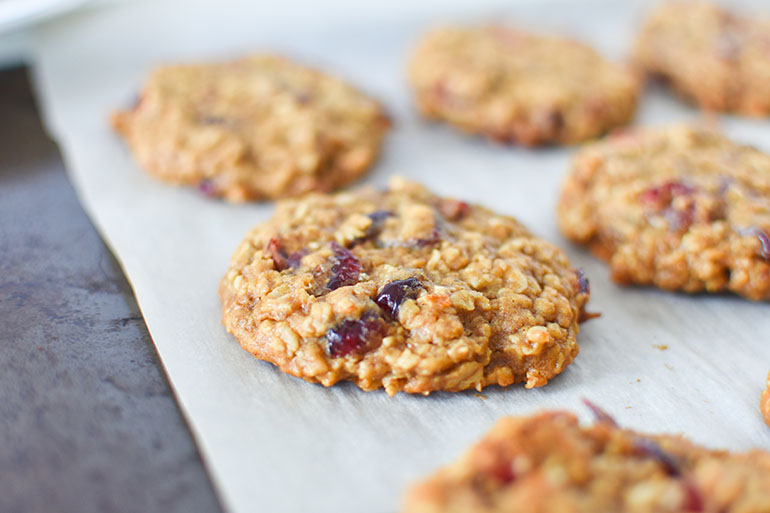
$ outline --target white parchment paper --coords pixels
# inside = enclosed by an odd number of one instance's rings
[[[553,214],[558,188],[574,149],[527,150],[494,145],[418,119],[403,77],[407,53],[422,29],[440,20],[511,20],[521,25],[566,32],[593,43],[610,56],[623,56],[644,3],[607,0],[531,2],[394,1],[380,4],[342,0],[304,5],[300,2],[229,2],[123,2],[74,15],[44,27],[37,35],[36,80],[49,129],[61,145],[71,177],[86,209],[127,272],[167,373],[225,506],[232,512],[395,512],[406,484],[453,458],[502,415],[526,413],[545,408],[566,408],[585,413],[579,399],[587,397],[604,407],[626,426],[656,432],[684,432],[700,443],[735,449],[770,446],[770,431],[762,422],[757,403],[770,363],[770,306],[727,296],[689,296],[636,288],[621,289],[609,282],[607,268],[580,248],[568,244],[557,231]],[[106,121],[111,110],[130,103],[148,70],[158,63],[232,57],[255,51],[276,51],[340,75],[384,101],[396,121],[382,160],[364,182],[383,184],[393,172],[417,179],[437,192],[477,202],[519,218],[533,231],[565,248],[576,266],[583,267],[592,281],[592,309],[604,315],[584,325],[579,336],[581,353],[568,369],[544,388],[527,390],[520,386],[486,389],[482,398],[472,392],[413,397],[361,391],[348,383],[328,389],[290,377],[245,353],[221,326],[217,285],[233,250],[250,227],[271,216],[272,204],[232,205],[206,199],[193,190],[166,187],[140,170]],[[698,118],[697,111],[654,89],[644,94],[637,122],[656,123]],[[724,117],[719,122],[732,137],[770,149],[770,122]]]

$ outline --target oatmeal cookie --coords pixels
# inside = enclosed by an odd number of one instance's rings
[[[765,19],[744,17],[727,11],[713,3],[688,0],[662,3],[649,17],[641,30],[635,49],[635,60],[644,71],[667,81],[681,94],[693,100],[703,109],[722,111],[733,111],[744,115],[763,116],[770,114],[770,92],[767,85],[770,81],[770,18]]]
[[[551,411],[526,417],[501,419],[486,436],[456,461],[415,486],[408,494],[402,512],[407,513],[481,513],[514,512],[563,513],[671,513],[700,512],[741,513],[770,511],[770,453],[758,450],[744,453],[732,453],[700,447],[679,436],[638,434],[618,427],[606,414],[601,413],[598,422],[591,426],[580,426],[576,417],[569,412]]]
[[[462,201],[435,196],[417,184],[395,177],[386,191],[368,188],[331,195],[315,194],[279,203],[273,219],[255,228],[238,247],[219,289],[223,304],[223,323],[247,351],[280,367],[285,372],[328,387],[341,380],[350,380],[366,391],[384,387],[388,394],[452,391],[525,382],[527,387],[540,387],[570,364],[578,351],[576,336],[583,307],[589,297],[589,284],[581,272],[573,269],[562,251],[532,235],[514,219]]]
[[[549,36],[538,35],[503,26],[484,26],[470,28],[448,27],[430,31],[418,45],[410,65],[410,80],[416,92],[417,104],[425,116],[444,120],[472,133],[480,133],[496,140],[529,146],[554,143],[561,144],[574,143],[600,135],[609,129],[629,122],[635,111],[640,81],[630,71],[609,62],[588,46],[575,41]]]
[[[613,280],[622,284],[634,283],[693,293],[731,291],[753,300],[770,300],[770,156],[751,147],[737,145],[714,131],[684,126],[630,131],[617,134],[581,150],[577,155],[563,187],[558,208],[558,222],[563,233],[572,240],[589,246],[599,257],[609,261]]]
[[[150,77],[137,103],[132,109],[114,113],[111,119],[114,129],[125,138],[139,163],[159,179],[176,184],[197,186],[205,194],[236,202],[294,196],[310,191],[328,191],[347,184],[362,175],[375,160],[389,123],[379,104],[337,79],[276,56],[254,56],[226,63],[168,66],[157,69]]]
[[[760,400],[760,410],[767,425],[770,426],[770,375],[769,373],[766,382],[766,389],[762,392]]]

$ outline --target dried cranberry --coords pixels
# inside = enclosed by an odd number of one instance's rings
[[[678,196],[686,196],[694,193],[695,189],[679,181],[670,181],[658,186],[652,187],[643,192],[641,196],[641,200],[646,203],[651,204],[658,209],[662,209],[670,205],[674,198]]]
[[[490,474],[498,481],[502,484],[506,485],[512,483],[516,478],[512,463],[511,461],[499,461],[496,465],[492,467]]]
[[[387,218],[396,215],[392,211],[384,210],[378,210],[368,214],[374,225],[375,224],[381,225]]]
[[[358,245],[373,239],[377,238],[382,231],[385,221],[389,217],[394,216],[393,212],[385,210],[378,210],[367,215],[373,221],[367,228],[363,236],[357,238],[352,241],[351,247]]]
[[[674,208],[673,203],[676,197],[690,196],[695,193],[696,189],[679,181],[670,181],[658,186],[652,187],[643,192],[640,199],[654,212],[663,215],[671,230],[679,230],[687,228],[693,223],[695,214],[695,205],[691,202],[686,204],[684,208]]]
[[[673,457],[662,449],[658,443],[651,439],[639,437],[634,442],[634,448],[637,453],[643,456],[655,459],[663,468],[666,473],[670,476],[681,476],[681,470]]]
[[[447,219],[453,221],[458,221],[464,218],[470,212],[471,208],[467,202],[453,199],[441,199],[438,204],[438,209],[442,216]]]
[[[379,315],[368,311],[359,319],[347,319],[326,331],[326,336],[328,353],[333,357],[343,357],[366,348],[371,348],[382,340],[385,330],[385,324]]]
[[[419,293],[422,286],[414,276],[406,279],[391,282],[382,287],[376,298],[376,304],[392,319],[397,318],[399,308],[405,299],[415,299]]]
[[[596,421],[600,423],[607,424],[612,427],[619,427],[616,421],[605,411],[589,400],[584,398],[582,401],[590,410],[594,417]]]
[[[214,197],[218,195],[218,188],[213,180],[207,179],[202,179],[198,184],[198,190],[203,194],[208,197]]]
[[[281,271],[290,268],[295,268],[299,266],[301,260],[304,255],[303,251],[296,251],[287,256],[285,251],[277,238],[271,238],[268,244],[267,249],[273,260],[276,270]]]
[[[685,492],[685,498],[684,503],[682,506],[682,510],[688,512],[704,512],[705,507],[702,495],[693,482],[688,479],[684,479],[683,481]]]
[[[439,244],[442,240],[441,234],[437,228],[434,228],[429,237],[425,238],[414,239],[410,241],[411,244],[418,247],[424,247]]]
[[[760,242],[760,256],[764,259],[770,261],[770,238],[767,233],[757,228],[756,232],[756,236]]]
[[[576,269],[576,273],[578,282],[578,292],[584,294],[590,294],[590,283],[588,279],[585,275],[583,269]]]
[[[327,289],[331,290],[335,290],[341,287],[351,285],[357,283],[361,267],[359,260],[353,255],[351,251],[345,248],[335,241],[332,241],[331,246],[336,260],[331,269],[332,275],[327,285]]]
[[[564,119],[563,115],[559,110],[553,109],[547,109],[536,113],[533,120],[534,124],[546,134],[558,134],[564,126]]]

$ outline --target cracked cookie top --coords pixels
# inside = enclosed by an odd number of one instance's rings
[[[535,34],[506,26],[482,26],[478,27],[445,27],[432,30],[418,43],[411,62],[410,76],[420,110],[428,117],[442,119],[472,133],[480,133],[499,141],[528,145],[577,142],[600,135],[609,129],[629,122],[635,111],[639,86],[637,78],[629,71],[608,61],[587,45],[569,39]]]
[[[564,183],[558,210],[559,226],[568,237],[580,243],[588,244],[597,255],[609,261],[613,279],[621,283],[636,283],[689,292],[717,292],[729,290],[754,300],[770,300],[770,157],[755,148],[738,145],[714,131],[678,125],[666,128],[629,131],[612,136],[579,152]]]
[[[572,267],[561,250],[531,234],[514,219],[462,201],[435,196],[416,183],[395,177],[385,191],[368,188],[331,195],[314,194],[279,203],[273,219],[256,227],[238,247],[220,287],[224,324],[247,351],[280,367],[284,372],[327,386],[348,379],[367,391],[383,387],[388,392],[427,393],[440,390],[452,391],[525,382],[527,387],[541,386],[564,369],[577,354],[578,321],[589,296],[588,281]]]
[[[115,130],[125,138],[139,163],[158,178],[171,183],[196,186],[205,194],[235,202],[289,197],[312,191],[329,191],[349,183],[364,173],[376,159],[383,136],[390,124],[379,104],[338,79],[276,56],[253,56],[231,62],[161,67],[151,74],[135,106],[131,109],[114,113],[111,120]]]
[[[497,513],[523,511],[545,513],[657,513],[718,512],[729,513],[770,511],[770,453],[758,450],[735,454],[696,446],[680,436],[640,434],[620,428],[606,414],[599,412],[599,421],[591,426],[580,426],[575,416],[568,412],[552,411],[525,417],[501,419],[488,434],[459,459],[417,485],[408,494],[402,513]]]

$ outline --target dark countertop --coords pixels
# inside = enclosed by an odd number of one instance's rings
[[[5,513],[30,512],[184,512],[186,513],[221,511],[188,429],[181,416],[126,278],[84,213],[67,178],[56,146],[43,132],[25,68],[0,69],[0,337],[0,511]]]

